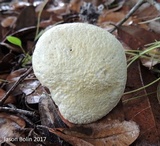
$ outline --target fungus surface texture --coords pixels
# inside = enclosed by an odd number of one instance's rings
[[[90,24],[80,23],[69,23],[65,24],[61,24],[53,27],[45,32],[39,39],[37,43],[34,51],[32,60],[34,73],[43,86],[45,86],[49,88],[52,97],[56,105],[57,105],[62,116],[70,122],[77,124],[84,124],[93,122],[101,118],[106,115],[116,106],[120,99],[123,94],[126,82],[127,75],[127,71],[126,58],[124,50],[120,42],[111,34],[105,30],[99,27]]]

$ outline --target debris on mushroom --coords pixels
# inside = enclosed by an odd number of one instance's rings
[[[64,119],[65,119],[72,123],[79,124],[85,124],[90,123],[102,118],[110,112],[117,104],[121,98],[123,94],[126,82],[127,74],[127,69],[125,53],[123,48],[120,42],[111,34],[105,30],[99,27],[90,24],[82,23],[69,23],[65,24],[61,24],[53,27],[45,32],[39,39],[36,45],[33,55],[33,61],[32,59],[34,73],[41,83],[44,86],[48,87],[51,93],[53,99],[55,103],[58,107],[60,112]]]

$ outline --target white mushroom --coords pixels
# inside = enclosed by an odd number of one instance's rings
[[[33,54],[33,69],[36,76],[43,85],[49,88],[53,99],[56,104],[57,105],[62,116],[70,122],[77,124],[84,124],[88,123],[93,122],[101,118],[107,114],[116,106],[120,99],[124,91],[125,86],[126,82],[127,70],[126,59],[125,55],[124,50],[120,42],[111,34],[105,30],[99,27],[90,24],[80,23],[68,23],[55,26],[48,30],[41,36],[36,45],[35,50]]]

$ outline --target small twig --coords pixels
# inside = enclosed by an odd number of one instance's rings
[[[117,23],[115,27],[110,31],[111,33],[115,31],[117,28],[118,27],[122,25],[125,21],[127,21],[130,16],[133,15],[133,14],[142,4],[146,2],[146,0],[139,0],[136,4],[129,12],[125,17],[125,18],[121,20],[121,21]]]
[[[29,111],[15,108],[4,107],[0,107],[0,111],[3,112],[8,112],[21,114],[33,117],[38,117],[38,115],[34,112]]]
[[[15,89],[19,84],[21,82],[27,77],[32,70],[32,67],[31,67],[26,71],[27,72],[23,74],[14,84],[7,92],[4,96],[0,101],[0,106],[3,105],[4,101],[5,102],[9,96]]]

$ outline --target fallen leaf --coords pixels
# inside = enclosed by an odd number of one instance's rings
[[[27,95],[28,95],[35,91],[36,87],[37,89],[40,84],[38,80],[34,78],[36,77],[33,76],[33,74],[31,74],[21,83],[20,83],[12,93],[13,96],[16,96],[20,94],[25,93]],[[19,69],[14,71],[10,73],[6,80],[9,82],[5,84],[5,87],[6,91],[10,89],[17,80],[18,82],[18,79],[28,70],[25,68],[21,68]]]
[[[7,82],[6,77],[7,79],[8,74],[6,73],[2,73],[4,74],[0,74],[0,84],[5,83],[3,82]]]
[[[52,132],[56,134],[65,140],[75,145],[80,145],[81,140],[85,141],[88,145],[99,146],[103,146],[101,145],[107,146],[111,146],[115,145],[122,146],[127,146],[134,142],[137,138],[139,134],[139,128],[135,122],[131,121],[123,121],[121,122],[117,120],[112,121],[112,119],[109,124],[101,125],[100,124],[98,125],[95,124],[86,126],[87,125],[74,127],[67,129],[58,129],[61,130],[61,133],[50,130],[50,132]]]
[[[71,144],[73,146],[95,146],[91,144],[92,143],[87,142],[84,140],[74,136],[71,136],[64,134],[61,132],[54,129],[51,129],[50,127],[49,132],[50,132],[58,136],[63,139],[67,142]]]
[[[0,113],[0,132],[1,130],[0,135],[0,144],[2,144],[4,142],[10,142],[19,141],[19,137],[22,136],[21,132],[19,131],[18,130],[25,127],[25,123],[24,120],[23,120],[20,118],[16,116],[10,114],[4,113]]]
[[[39,103],[39,110],[41,122],[42,125],[45,125],[49,127],[55,128],[66,127],[66,126],[60,118],[58,114],[58,110],[55,105],[50,96],[48,96],[44,91],[43,96],[41,96]]]
[[[110,24],[115,24],[122,20],[125,16],[126,14],[122,12],[112,12],[104,11],[100,16],[98,20],[98,23],[99,25],[104,27],[104,25],[108,25],[109,27],[109,25],[113,27],[114,27],[114,26]],[[129,25],[132,21],[132,19],[130,18],[123,24],[125,25]]]
[[[151,133],[150,134],[150,140],[152,137],[152,141],[154,141],[155,146],[156,144],[158,145],[160,141],[160,105],[157,98],[157,94],[158,82],[156,82],[145,89],[148,97],[149,99],[150,104],[153,116],[154,116],[155,125],[152,126],[154,127]],[[142,77],[143,78],[141,78],[145,86],[146,85],[150,83],[157,79],[153,73],[148,71],[147,67],[141,66],[140,71],[141,69]]]
[[[115,145],[122,146],[127,146],[137,139],[138,136],[140,131],[139,132],[139,127],[135,122],[131,121],[125,121],[124,119],[123,110],[121,110],[122,106],[122,105],[121,101],[110,113],[101,119],[95,122],[89,124],[81,125],[76,125],[71,123],[65,122],[69,127],[70,128],[58,128],[57,130],[53,129],[52,128],[50,132],[52,132],[66,141],[75,146],[80,145],[82,141],[86,146],[99,146],[104,145],[111,146],[115,144]]]
[[[81,4],[82,6],[83,1],[79,0],[70,0],[72,1],[68,4],[70,5],[68,6],[71,11],[75,12],[79,12],[80,10]]]
[[[6,48],[15,52],[21,53],[22,51],[20,47],[12,44],[10,42],[9,44],[7,40],[6,42],[3,42],[0,44],[1,46]]]
[[[2,47],[3,48],[1,45],[1,51],[4,53],[0,54],[2,55],[2,58],[0,58],[0,73],[10,72],[12,68],[13,64],[12,64],[15,58],[14,59],[15,55],[14,53],[13,55],[13,53],[8,50],[10,49],[6,49],[5,47],[4,52],[3,51]]]
[[[11,82],[15,82],[19,79],[21,75],[27,71],[27,69],[23,68],[16,70],[10,73],[8,77],[7,76],[7,81]]]
[[[150,44],[156,41],[159,41],[160,39],[160,34],[146,30],[137,26],[132,25],[130,26],[122,26],[118,28],[118,34],[121,40],[127,44],[130,48],[134,50],[139,50],[144,51],[149,48],[145,46],[149,44]],[[156,47],[156,49],[150,51],[144,54],[148,56],[148,58],[141,56],[140,57],[142,64],[147,67],[151,68],[158,63],[159,55],[159,51]],[[138,52],[137,54],[134,55],[138,55]]]
[[[36,17],[35,10],[33,6],[28,6],[24,8],[18,17],[15,25],[15,30],[20,30],[20,29],[32,26],[35,26],[36,24]]]
[[[10,5],[14,8],[12,9],[16,9],[15,10],[24,8],[31,5],[30,4],[29,2],[21,1],[16,1],[12,2],[12,5]]]
[[[160,33],[160,23],[157,21],[151,21],[148,25],[150,29],[157,33]]]
[[[140,135],[137,141],[141,143],[145,141],[149,144],[157,144],[156,140],[157,142],[158,133],[155,125],[156,125],[155,119],[153,114],[149,98],[145,89],[146,88],[142,89],[142,90],[128,94],[125,94],[122,99],[123,103],[123,107],[125,115],[125,118],[128,120],[132,120],[136,122],[140,127]],[[129,66],[128,71],[128,75],[126,87],[126,92],[134,90],[144,86],[144,84],[142,78],[143,74],[141,72],[141,66],[139,61],[135,61],[132,65]]]
[[[60,117],[58,113],[58,110],[51,98],[44,90],[43,88],[43,94],[40,95],[39,97],[40,97],[38,105],[39,113],[40,117],[41,125],[46,126],[52,128],[65,128],[67,127],[63,122]],[[56,145],[56,143],[60,145],[61,141],[59,137],[55,135],[53,136],[52,136],[45,130],[42,131],[45,132],[47,139],[51,142]]]
[[[131,48],[134,49],[143,48],[145,44],[146,45],[152,43],[156,41],[160,40],[160,34],[155,33],[150,31],[148,31],[144,29],[134,25],[129,25],[131,26],[122,26],[118,28],[118,34],[121,39],[124,42]]]
[[[7,99],[4,104],[8,104],[11,103],[9,104],[13,103],[12,104],[16,102],[14,101],[16,101],[14,96],[10,95]],[[0,89],[0,101],[5,95],[6,93],[7,92],[2,89]]]
[[[10,16],[4,19],[3,20],[2,22],[1,20],[1,25],[4,27],[12,27],[15,22],[16,22],[17,18],[18,17],[12,16]]]
[[[42,87],[41,85],[39,86],[35,89],[33,93],[26,96],[26,102],[29,104],[38,104],[40,100],[41,96],[42,98],[44,94],[44,87]]]
[[[159,16],[160,14],[160,13],[156,8],[154,5],[148,5],[143,9],[141,9],[138,11],[137,12],[135,15],[136,16],[134,21],[140,22],[150,20],[155,18]]]
[[[32,93],[37,89],[40,84],[40,82],[38,80],[34,79],[27,79],[23,81],[24,82],[20,84],[19,87],[21,91],[27,95],[31,94]]]
[[[61,3],[57,6],[53,6],[53,5],[47,9],[47,12],[52,12],[56,14],[54,15],[62,15],[68,13],[69,13],[69,11],[67,5],[65,3]]]

